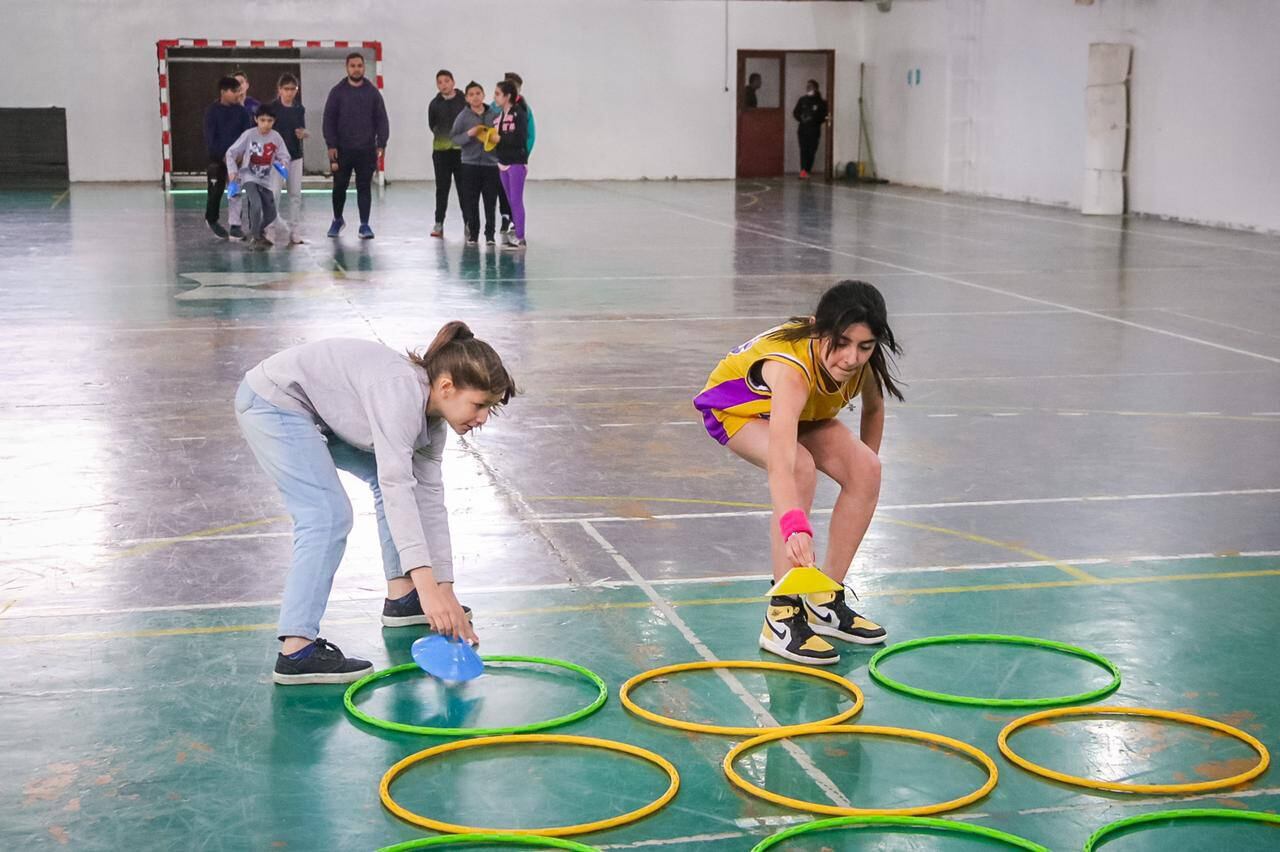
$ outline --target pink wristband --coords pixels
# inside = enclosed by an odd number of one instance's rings
[[[793,509],[783,514],[779,520],[779,525],[784,542],[797,533],[803,533],[813,537],[813,531],[805,512],[799,509]]]

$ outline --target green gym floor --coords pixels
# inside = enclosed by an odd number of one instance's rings
[[[426,343],[444,320],[462,317],[503,353],[525,393],[477,436],[453,442],[445,460],[461,599],[473,607],[484,653],[557,657],[591,668],[610,684],[609,702],[597,714],[552,732],[610,738],[659,752],[680,769],[681,791],[663,810],[628,826],[575,838],[600,849],[748,850],[767,835],[812,817],[738,792],[719,766],[736,739],[664,729],[628,715],[616,696],[622,681],[652,667],[704,659],[760,660],[768,493],[763,477],[706,437],[689,402],[723,352],[788,315],[809,310],[827,284],[862,277],[883,290],[899,340],[908,401],[888,408],[881,506],[848,580],[893,641],[950,633],[1016,633],[1080,645],[1117,663],[1124,684],[1101,704],[1181,710],[1233,724],[1280,750],[1280,238],[930,193],[784,182],[532,183],[527,254],[463,247],[455,208],[444,241],[427,239],[434,193],[429,185],[391,185],[374,200],[375,241],[325,240],[328,196],[306,195],[306,245],[258,254],[213,239],[202,223],[203,196],[128,185],[0,193],[0,466],[1,849],[368,850],[429,834],[383,809],[377,782],[398,759],[447,740],[381,732],[347,716],[340,686],[272,686],[274,616],[291,545],[280,501],[237,434],[230,404],[241,373],[274,350],[325,336],[362,336],[402,348]],[[403,807],[453,823],[523,829],[595,821],[645,805],[665,790],[664,773],[631,757],[559,745],[453,753],[409,769],[391,788]],[[1088,792],[1029,775],[998,754],[996,733],[1021,713],[939,704],[886,691],[866,673],[873,648],[847,647],[838,666],[867,696],[857,723],[913,728],[961,739],[993,756],[1000,782],[985,800],[942,816],[1008,831],[1058,850],[1076,850],[1102,824],[1150,811],[1197,806],[1276,812],[1280,797],[1274,769],[1244,786],[1187,797]],[[762,747],[737,763],[745,777],[796,799],[890,809],[955,799],[983,783],[979,766],[942,748],[862,736],[829,735]],[[1018,751],[1061,772],[1142,783],[1198,782],[1233,776],[1255,762],[1245,744],[1182,724],[1087,717],[1019,732]],[[451,689],[412,675],[381,683],[357,698],[364,711],[414,725],[513,726],[570,712],[594,696],[585,679],[549,668],[494,665],[483,679]],[[1075,694],[1108,681],[1094,664],[1032,648],[954,646],[923,649],[885,663],[888,675],[933,690],[1006,697]],[[713,672],[688,672],[641,686],[635,700],[658,713],[715,724],[755,725],[755,702],[782,724],[822,719],[850,706],[834,686],[801,675],[736,673],[737,691]],[[369,495],[348,481],[358,520],[324,623],[324,637],[381,668],[406,662],[419,629],[381,629],[381,573]],[[1105,845],[1108,851],[1280,849],[1280,827],[1190,822],[1131,833]],[[999,849],[989,840],[848,828],[783,844],[786,850]],[[825,482],[816,501],[821,526],[835,494]]]

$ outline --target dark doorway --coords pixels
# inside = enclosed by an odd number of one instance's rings
[[[5,139],[5,144],[0,146],[0,186],[22,186],[69,183],[69,175],[65,108],[0,108],[0,139]]]
[[[218,80],[237,71],[243,71],[249,78],[250,96],[264,103],[274,100],[276,96],[276,83],[282,73],[289,73],[301,78],[300,50],[291,48],[171,48],[168,57],[173,171],[178,174],[187,173],[205,174],[208,157],[203,138],[203,118],[205,109],[218,98]]]

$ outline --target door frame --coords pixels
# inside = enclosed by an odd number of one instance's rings
[[[737,49],[737,83],[735,93],[735,118],[743,111],[742,96],[746,82],[746,59],[751,58],[767,58],[780,60],[780,91],[786,92],[786,54],[822,54],[827,58],[826,67],[825,95],[828,105],[828,114],[825,126],[827,140],[825,155],[825,182],[830,183],[834,178],[834,120],[836,109],[835,86],[835,71],[836,49]],[[735,119],[734,129],[735,137],[735,179],[740,144],[738,123]]]

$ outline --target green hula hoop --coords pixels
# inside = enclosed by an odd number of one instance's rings
[[[1182,819],[1215,819],[1271,823],[1280,826],[1280,815],[1269,813],[1231,810],[1227,809],[1184,809],[1147,813],[1119,820],[1100,828],[1086,841],[1083,852],[1093,852],[1108,836],[1134,826],[1154,822]]]
[[[796,826],[767,837],[753,848],[750,852],[763,852],[797,835],[845,826],[872,825],[904,826],[933,831],[968,834],[1003,842],[1016,848],[1033,852],[1052,852],[1048,848],[1029,840],[998,830],[978,825],[943,819],[924,817],[867,815],[835,818],[819,820]]]
[[[568,724],[590,715],[602,707],[607,700],[608,688],[604,680],[595,673],[584,667],[562,660],[528,656],[498,655],[481,657],[485,663],[525,663],[545,665],[569,670],[585,677],[598,688],[598,695],[589,705],[565,715],[520,726],[485,728],[448,728],[412,725],[379,718],[363,712],[355,706],[354,697],[359,691],[374,682],[408,671],[422,671],[416,663],[409,663],[374,672],[352,683],[344,695],[344,704],[349,714],[367,724],[387,730],[418,735],[448,737],[513,735],[535,732]]]
[[[417,839],[381,848],[376,852],[402,852],[436,846],[459,844],[474,844],[483,843],[497,845],[511,845],[563,849],[578,852],[598,852],[597,848],[569,840],[528,835],[489,834],[473,833],[469,834],[439,836]]]
[[[1117,666],[1103,656],[1079,647],[1040,638],[1011,635],[987,634],[957,634],[914,639],[884,648],[873,656],[868,665],[868,672],[872,678],[886,688],[924,699],[947,703],[993,707],[1043,707],[1090,702],[1101,698],[1117,690],[1121,683],[1121,674]],[[967,644],[991,643],[1030,646],[1044,648],[1085,659],[1107,670],[1112,676],[1111,682],[1100,688],[1078,694],[1043,698],[986,698],[935,692],[913,687],[895,680],[882,673],[879,668],[880,663],[889,656],[920,647],[944,644]]]

